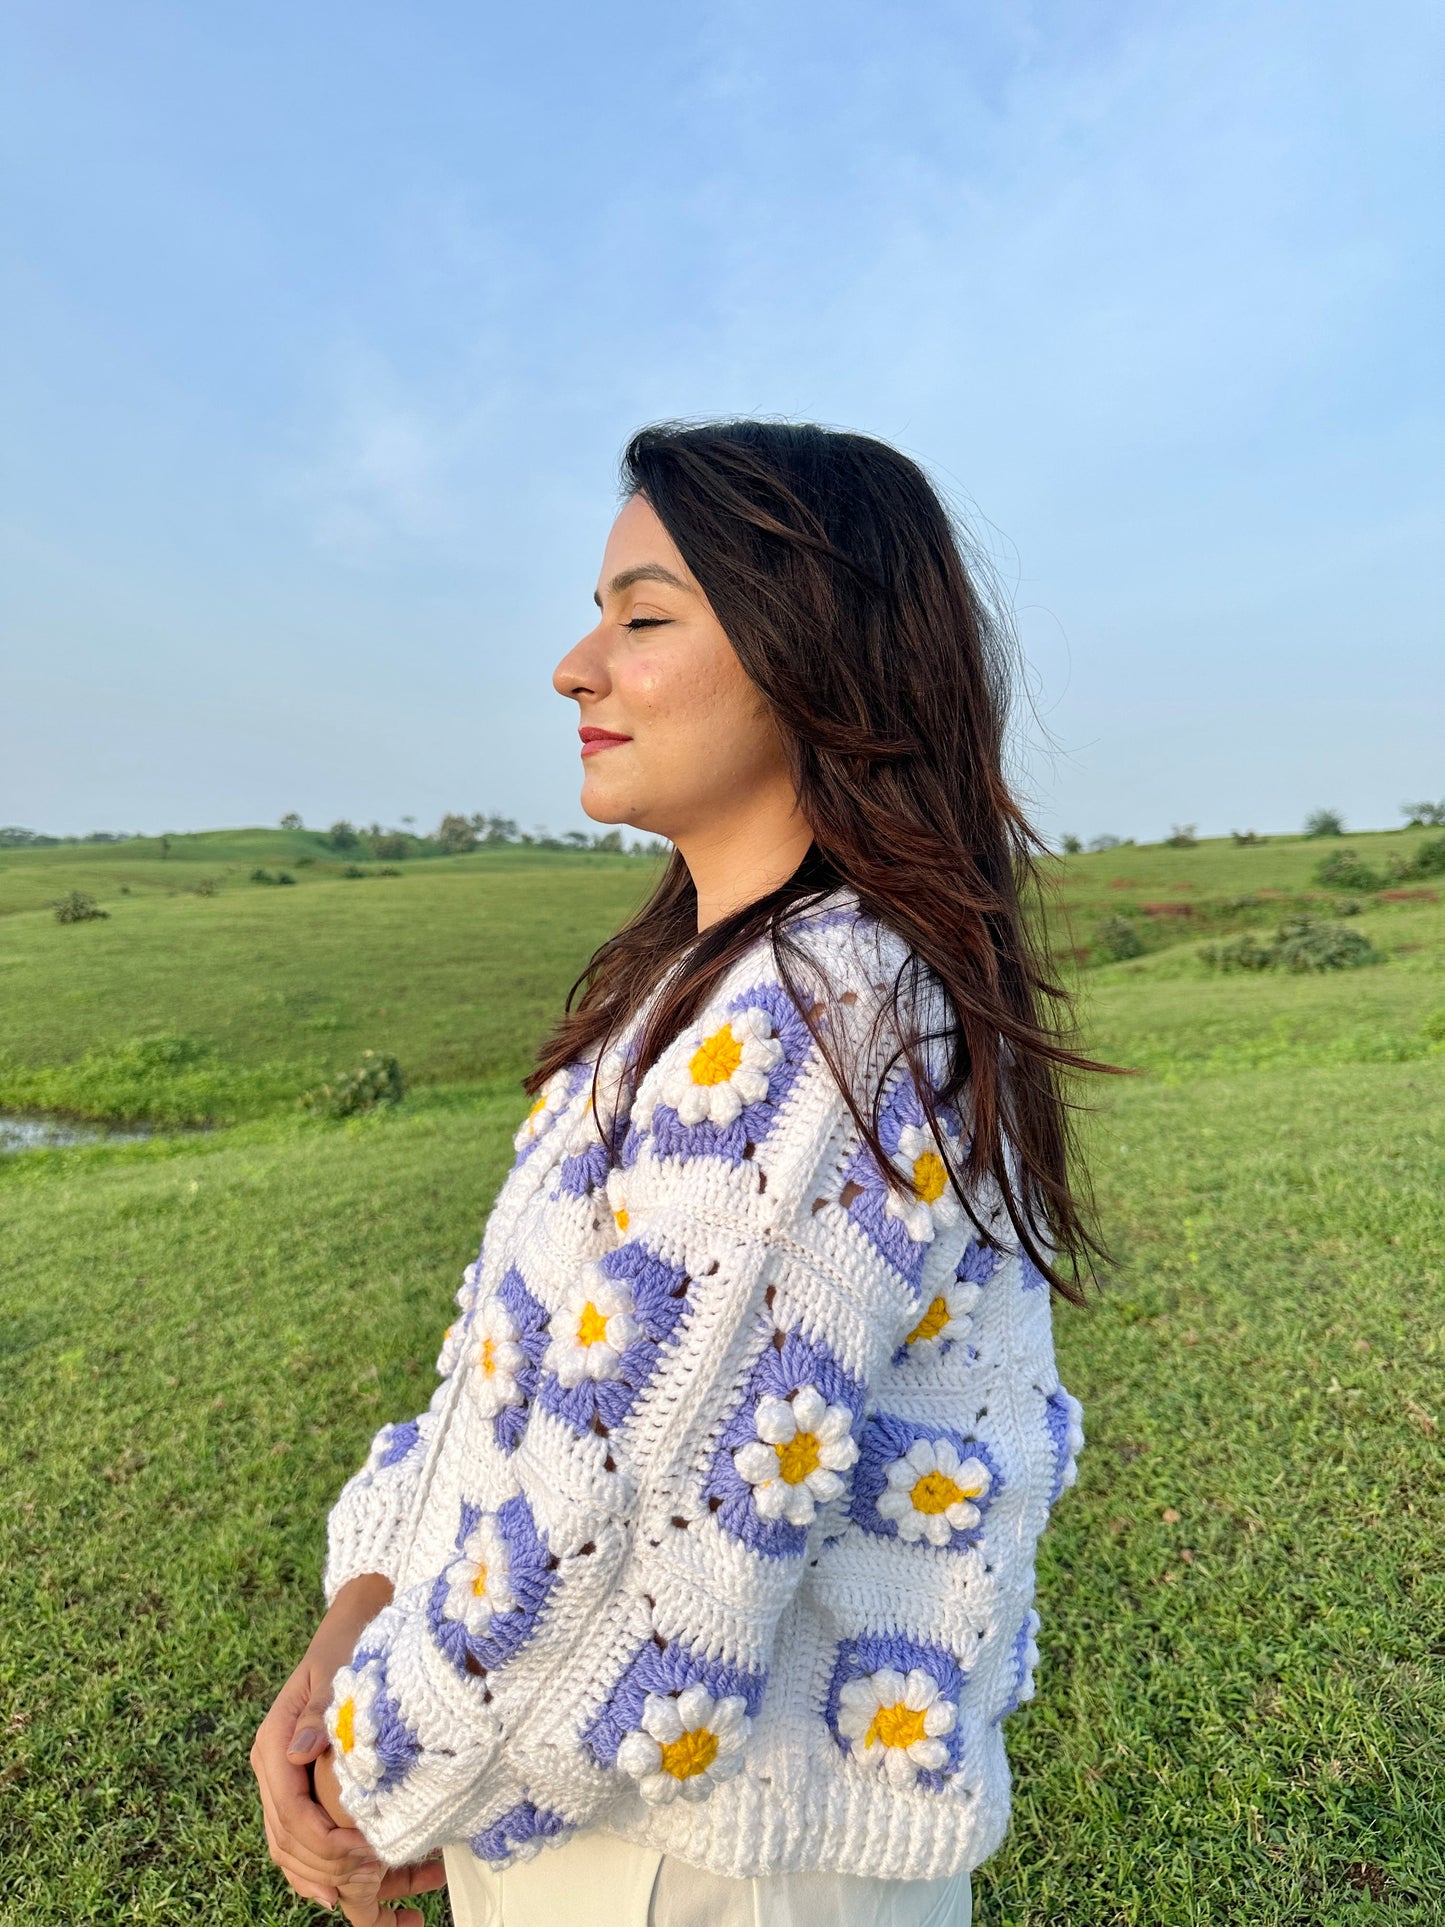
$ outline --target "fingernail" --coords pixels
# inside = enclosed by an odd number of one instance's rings
[[[308,1729],[296,1735],[287,1750],[291,1753],[299,1753],[309,1750],[317,1743],[318,1735],[312,1730]]]

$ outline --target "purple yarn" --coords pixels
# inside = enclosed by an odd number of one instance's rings
[[[1035,1290],[1047,1286],[1046,1278],[1026,1252],[1020,1249],[1019,1254],[1021,1277],[1021,1288],[1025,1290]]]
[[[377,1665],[382,1679],[372,1703],[372,1714],[377,1726],[376,1751],[384,1767],[375,1791],[391,1787],[405,1778],[420,1754],[420,1743],[403,1718],[399,1704],[388,1688],[386,1668],[387,1655],[384,1649],[369,1647],[355,1652],[349,1663],[358,1675],[367,1665]]]
[[[497,1289],[497,1296],[512,1318],[526,1362],[517,1369],[516,1381],[522,1396],[522,1403],[503,1407],[493,1418],[493,1437],[499,1448],[508,1453],[515,1451],[525,1429],[529,1407],[536,1392],[542,1358],[548,1348],[547,1313],[543,1305],[529,1291],[520,1272],[514,1265],[508,1269]]]
[[[605,1254],[599,1264],[605,1276],[631,1286],[634,1317],[643,1331],[620,1355],[618,1376],[593,1380],[585,1378],[574,1387],[563,1387],[553,1372],[545,1371],[541,1376],[538,1403],[582,1435],[592,1430],[596,1420],[611,1430],[622,1424],[657,1365],[661,1350],[688,1309],[687,1288],[690,1282],[686,1273],[663,1262],[641,1242],[633,1240]]]
[[[554,1838],[568,1829],[568,1824],[561,1814],[524,1801],[506,1812],[489,1826],[471,1837],[467,1843],[477,1857],[495,1864],[507,1861],[518,1848],[533,1842]]]
[[[987,1467],[991,1478],[988,1492],[973,1502],[982,1516],[976,1526],[953,1531],[946,1545],[936,1548],[927,1542],[919,1542],[923,1551],[961,1552],[978,1543],[984,1534],[987,1512],[1004,1484],[995,1456],[975,1437],[969,1437],[951,1428],[931,1426],[880,1411],[866,1420],[860,1443],[860,1455],[854,1470],[850,1515],[863,1530],[880,1537],[898,1538],[897,1522],[879,1515],[876,1502],[887,1486],[886,1467],[906,1454],[917,1440],[948,1440],[963,1458],[976,1457]]]
[[[428,1622],[438,1645],[459,1672],[467,1672],[467,1656],[490,1670],[506,1663],[530,1638],[560,1573],[524,1499],[519,1494],[503,1503],[494,1517],[508,1548],[510,1585],[519,1602],[515,1609],[493,1617],[490,1630],[484,1635],[471,1635],[460,1621],[444,1617],[443,1609],[450,1583],[446,1568],[434,1580],[427,1607]],[[455,1544],[458,1554],[481,1516],[482,1507],[463,1501]]]
[[[1051,1507],[1060,1496],[1064,1488],[1063,1483],[1069,1457],[1068,1438],[1071,1421],[1071,1411],[1064,1392],[1061,1387],[1047,1398],[1044,1415],[1054,1454],[1054,1473],[1048,1502]]]
[[[395,1425],[392,1429],[387,1445],[377,1463],[377,1471],[400,1462],[414,1449],[420,1438],[419,1421],[413,1419]]]
[[[736,1695],[744,1698],[748,1715],[755,1717],[761,1706],[767,1672],[753,1672],[707,1657],[675,1639],[662,1648],[651,1638],[639,1649],[617,1681],[607,1702],[583,1730],[581,1736],[600,1765],[612,1765],[625,1734],[640,1727],[644,1701],[649,1694],[677,1694],[696,1683],[702,1683],[715,1700]]]
[[[839,1643],[824,1708],[824,1718],[840,1750],[850,1755],[853,1743],[839,1731],[838,1720],[842,1689],[850,1682],[889,1667],[904,1675],[916,1668],[927,1672],[937,1683],[942,1695],[958,1705],[966,1673],[956,1656],[941,1646],[920,1643],[892,1633],[860,1636]],[[916,1783],[933,1791],[940,1790],[948,1777],[957,1771],[962,1757],[963,1738],[957,1718],[953,1729],[942,1737],[950,1757],[944,1769],[919,1771]]]
[[[984,1286],[993,1278],[1000,1261],[1000,1252],[994,1247],[986,1245],[976,1238],[971,1238],[956,1269],[955,1276],[959,1281]]]
[[[1021,1703],[1021,1694],[1029,1671],[1025,1655],[1030,1637],[1029,1615],[1024,1622],[1015,1638],[1010,1663],[1013,1679],[1013,1683],[1007,1700],[992,1722],[996,1726],[1016,1710]]]
[[[844,1370],[826,1348],[796,1331],[788,1332],[781,1349],[768,1344],[751,1371],[740,1402],[723,1431],[703,1488],[705,1500],[721,1499],[713,1514],[720,1526],[765,1558],[800,1557],[806,1546],[808,1529],[780,1520],[763,1520],[757,1513],[752,1488],[735,1469],[732,1451],[756,1438],[754,1412],[763,1397],[786,1398],[803,1385],[814,1384],[829,1405],[840,1404],[852,1409],[855,1429],[863,1402],[863,1385]]]

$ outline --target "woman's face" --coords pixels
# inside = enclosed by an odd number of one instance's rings
[[[633,494],[619,513],[608,536],[597,594],[601,618],[558,665],[553,678],[555,689],[578,702],[583,773],[582,808],[595,821],[624,824],[678,842],[705,835],[773,800],[790,812],[794,797],[781,736],[762,697],[745,673],[713,610],[647,499]]]

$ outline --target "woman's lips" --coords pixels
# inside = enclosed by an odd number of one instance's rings
[[[606,749],[632,740],[629,736],[586,725],[578,731],[582,742],[581,755],[585,758]]]

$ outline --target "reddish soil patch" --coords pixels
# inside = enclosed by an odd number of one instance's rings
[[[1122,878],[1110,878],[1107,886],[1114,889],[1129,889],[1141,887],[1137,880]]]
[[[1402,889],[1384,890],[1379,893],[1381,899],[1389,901],[1425,901],[1434,902],[1438,900],[1438,893],[1431,889]]]
[[[1154,917],[1188,917],[1193,915],[1193,905],[1186,903],[1144,903],[1139,907],[1148,915]]]

